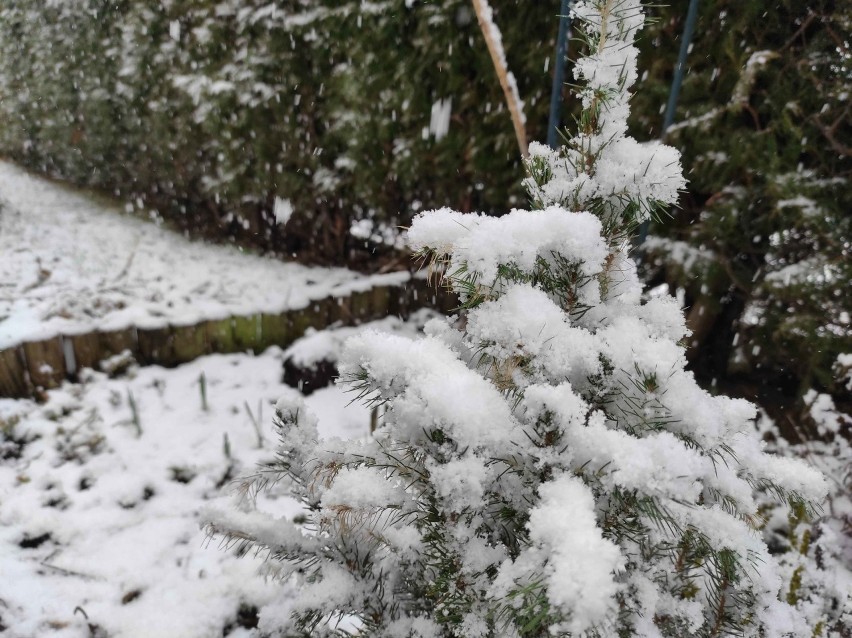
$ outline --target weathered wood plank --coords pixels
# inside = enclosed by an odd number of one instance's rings
[[[138,346],[137,331],[135,327],[121,329],[121,330],[98,332],[101,350],[99,361],[121,353],[128,349],[136,358],[138,354]]]
[[[31,396],[31,387],[28,382],[27,369],[25,363],[22,347],[18,346],[0,351],[0,397],[9,398],[22,398]]]
[[[235,343],[234,337],[233,318],[229,317],[221,320],[213,320],[203,323],[206,329],[209,351],[219,353],[231,353],[237,351],[237,347]]]
[[[353,292],[350,298],[350,314],[351,322],[355,325],[359,325],[367,321],[371,318],[372,299],[373,291],[371,289],[364,291],[359,291]]]
[[[430,294],[430,289],[427,281],[420,279],[411,279],[403,285],[404,312],[401,316],[405,319],[415,311],[427,305],[426,301]]]
[[[167,367],[171,367],[177,364],[174,348],[174,335],[170,326],[160,328],[149,328],[137,330],[138,350],[138,360],[144,365],[161,365]]]
[[[344,325],[351,325],[351,300],[349,296],[343,297],[331,297],[332,302],[328,312],[328,326],[338,322]]]
[[[172,326],[172,344],[175,364],[190,362],[210,352],[206,328],[204,324],[184,326]]]
[[[390,298],[392,294],[390,286],[378,286],[371,289],[370,312],[369,320],[374,320],[381,319],[389,315],[390,302]]]
[[[430,305],[444,312],[452,312],[458,305],[457,296],[442,289],[437,291],[423,279],[413,279],[403,286],[380,286],[344,297],[330,297],[312,302],[307,308],[278,314],[266,313],[203,322],[197,325],[138,330],[132,327],[121,330],[91,333],[30,343],[0,352],[0,396],[32,396],[37,386],[45,389],[56,387],[68,373],[67,365],[72,355],[76,369],[97,368],[100,361],[127,350],[141,363],[173,366],[212,352],[258,351],[272,344],[285,347],[311,327],[322,329],[338,322],[349,326],[381,318],[390,314],[404,318],[417,309]]]
[[[102,359],[106,358],[101,343],[100,334],[96,332],[86,334],[70,336],[65,339],[70,340],[76,364],[75,376],[78,376],[81,370],[85,368],[98,370],[98,364]]]
[[[23,345],[23,349],[31,382],[36,388],[49,389],[59,387],[66,376],[66,369],[62,338],[58,336],[51,339],[37,342],[28,342]]]
[[[262,314],[253,314],[255,315],[241,316],[234,317],[233,322],[234,339],[237,350],[241,351],[250,350],[254,352],[260,351],[262,344]]]
[[[272,346],[286,347],[289,342],[290,333],[289,326],[289,317],[288,313],[263,313],[261,317],[262,349]]]
[[[312,327],[318,328],[323,326],[319,326],[316,322],[316,318],[311,311],[310,307],[302,309],[289,311],[287,313],[289,334],[292,342],[305,334],[307,328]]]
[[[403,318],[408,314],[408,300],[404,286],[394,286],[388,288],[388,314],[396,317]]]
[[[315,321],[314,327],[318,329],[327,327],[333,323],[335,309],[337,305],[336,300],[332,297],[327,297],[312,302],[308,307],[310,309]]]

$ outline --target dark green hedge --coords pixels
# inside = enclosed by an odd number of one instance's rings
[[[768,408],[782,426],[806,423],[801,397],[809,388],[833,392],[843,408],[852,413],[852,389],[837,379],[837,355],[852,352],[852,187],[852,115],[849,98],[852,93],[852,3],[831,0],[758,2],[750,0],[702,1],[678,112],[667,141],[681,149],[689,185],[674,221],[650,231],[664,239],[652,243],[645,278],[684,289],[698,329],[693,350],[694,368],[703,380],[722,391],[749,396]],[[658,12],[660,19],[645,46],[639,65],[649,73],[634,102],[636,136],[658,135],[663,118],[658,106],[665,100],[683,25],[673,8]],[[684,246],[710,258],[683,263]]]
[[[0,151],[29,166],[79,183],[113,191],[130,202],[138,200],[189,230],[325,262],[351,263],[361,242],[348,235],[351,219],[373,218],[392,224],[403,223],[419,205],[498,211],[519,198],[520,162],[507,109],[469,0],[363,2],[359,0],[117,0],[6,0],[0,12]],[[551,78],[545,68],[553,51],[560,2],[493,1],[511,66],[518,79],[533,139],[544,136]],[[449,133],[440,140],[428,130],[434,103],[452,99]],[[272,215],[275,196],[291,201],[295,214],[282,232]]]

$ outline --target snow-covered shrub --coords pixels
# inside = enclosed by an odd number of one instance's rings
[[[754,427],[755,407],[745,401],[709,396],[685,369],[683,315],[675,302],[662,297],[640,304],[641,287],[627,250],[637,224],[674,202],[684,183],[676,150],[659,144],[640,144],[626,136],[629,92],[636,77],[635,36],[644,23],[640,0],[585,0],[573,9],[589,50],[575,68],[583,110],[576,132],[558,152],[533,144],[526,185],[537,210],[514,210],[499,219],[442,209],[417,216],[408,239],[463,301],[459,318],[428,323],[424,340],[368,332],[348,342],[339,368],[361,397],[384,408],[385,421],[372,438],[355,442],[318,439],[316,421],[295,392],[278,402],[279,457],[245,486],[249,492],[283,484],[305,507],[305,520],[295,523],[259,511],[211,515],[210,531],[266,550],[276,573],[297,583],[294,597],[260,626],[279,635],[420,637],[603,636],[811,636],[815,630],[786,598],[779,566],[762,539],[756,488],[798,511],[810,513],[826,492],[824,477],[801,462],[766,454]]]
[[[823,472],[829,481],[828,497],[820,515],[815,518],[807,511],[798,507],[790,509],[779,507],[769,494],[762,492],[757,496],[763,516],[766,520],[763,533],[771,552],[776,555],[784,585],[782,595],[814,628],[814,636],[852,637],[852,414],[845,413],[834,401],[849,390],[852,359],[847,353],[839,356],[834,367],[836,383],[833,387],[834,395],[810,390],[804,395],[807,413],[798,420],[810,427],[817,436],[802,437],[802,442],[790,445],[779,433],[779,429],[766,414],[762,414],[757,424],[768,440],[770,450],[784,456],[802,458]]]

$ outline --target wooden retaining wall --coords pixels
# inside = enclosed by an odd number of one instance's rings
[[[78,371],[86,368],[98,369],[99,362],[128,350],[139,364],[173,367],[210,353],[260,352],[273,345],[285,347],[303,335],[309,327],[323,329],[335,323],[354,325],[392,315],[404,318],[417,309],[431,307],[448,313],[459,303],[453,296],[429,287],[424,280],[413,280],[401,286],[383,286],[341,297],[329,297],[313,302],[306,308],[274,314],[261,313],[200,322],[194,325],[174,325],[156,328],[130,328],[114,331],[98,331],[77,335],[61,335],[42,341],[28,342],[0,351],[0,398],[42,397],[45,390],[57,387],[65,380],[78,381]]]

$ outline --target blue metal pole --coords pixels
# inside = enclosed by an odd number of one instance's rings
[[[555,149],[558,145],[558,128],[560,124],[562,96],[562,89],[564,80],[568,41],[568,35],[570,28],[570,7],[573,0],[562,0],[555,58],[555,62],[547,137],[547,142],[550,147]]]
[[[698,0],[690,0],[678,58],[674,71],[674,75],[668,98],[664,119],[661,137],[664,138],[668,129],[673,123],[686,65],[686,60],[691,42],[697,17]]]

